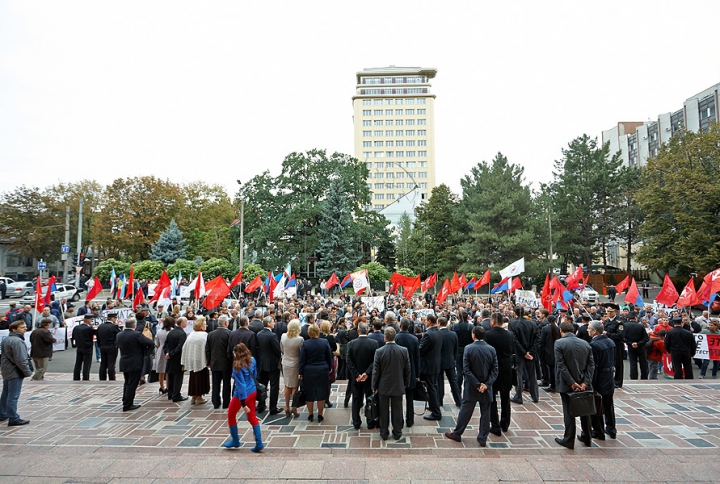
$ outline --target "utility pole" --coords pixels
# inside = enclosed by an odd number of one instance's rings
[[[553,267],[552,268],[553,262],[552,236],[551,215],[549,211],[548,214],[548,218],[549,240],[549,255],[550,269],[550,273],[552,273]]]
[[[82,197],[79,202],[79,212],[78,225],[77,248],[76,248],[78,255],[78,264],[81,265],[84,263],[80,259],[80,255],[82,252],[82,225],[83,203]],[[75,271],[75,285],[79,290],[79,272],[74,267]]]
[[[65,246],[69,246],[70,242],[70,207],[69,204],[66,208],[65,231],[65,238],[64,240]],[[61,256],[63,260],[63,282],[69,282],[68,272],[69,268],[69,253],[63,252]]]
[[[241,200],[240,228],[240,244],[239,265],[239,269],[242,273],[244,266],[244,200]]]

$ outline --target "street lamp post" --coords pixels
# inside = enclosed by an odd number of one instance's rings
[[[240,214],[240,229],[239,252],[239,269],[242,273],[244,266],[244,200],[241,196],[240,201],[241,207]],[[237,182],[239,186],[242,186],[242,182],[238,178]]]

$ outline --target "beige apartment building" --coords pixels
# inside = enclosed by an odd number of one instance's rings
[[[434,94],[430,93],[430,80],[438,73],[436,68],[402,67],[391,66],[382,68],[368,68],[356,74],[357,81],[356,92],[353,97],[354,117],[354,156],[366,164],[369,170],[368,186],[372,194],[372,209],[384,212],[393,212],[392,207],[400,205],[409,198],[424,200],[428,198],[435,182]]]

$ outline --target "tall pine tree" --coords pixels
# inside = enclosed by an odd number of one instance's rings
[[[319,277],[324,278],[329,278],[333,271],[343,274],[355,268],[362,255],[358,250],[359,228],[353,219],[347,197],[343,189],[343,184],[340,177],[335,177],[330,184],[327,197],[324,201],[320,212],[318,253],[319,259],[316,266]]]
[[[186,254],[186,243],[182,233],[173,218],[166,230],[162,232],[157,242],[151,246],[150,259],[154,261],[160,261],[166,264],[174,263],[178,259],[183,259]]]

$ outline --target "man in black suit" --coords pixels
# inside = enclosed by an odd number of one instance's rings
[[[466,320],[461,319],[453,325],[451,329],[457,336],[458,345],[455,362],[455,366],[458,394],[460,394],[462,390],[463,378],[463,356],[465,347],[473,342],[472,335],[474,325]]]
[[[474,328],[473,336],[475,340],[473,344],[466,346],[464,353],[463,366],[466,380],[461,409],[458,415],[456,426],[453,431],[444,434],[446,438],[459,442],[471,418],[477,404],[480,404],[481,414],[477,439],[480,445],[485,448],[490,426],[489,408],[493,395],[493,385],[498,375],[498,362],[494,348],[484,341],[485,329],[480,325]]]
[[[238,320],[240,327],[231,333],[228,344],[227,353],[228,358],[232,361],[234,358],[234,348],[240,343],[244,343],[246,347],[250,350],[251,354],[257,358],[258,352],[256,335],[248,329],[248,318],[245,316],[240,316]]]
[[[121,354],[119,366],[124,378],[123,395],[123,411],[128,411],[140,408],[140,405],[134,403],[135,394],[139,383],[143,366],[143,361],[146,349],[154,348],[154,342],[135,330],[136,324],[136,318],[128,318],[125,322],[125,330],[116,334],[116,344]]]
[[[387,327],[384,332],[385,345],[375,351],[372,378],[372,389],[379,397],[379,418],[380,436],[385,441],[389,436],[389,426],[390,416],[392,416],[393,438],[397,440],[401,439],[403,424],[402,398],[405,393],[405,388],[409,387],[411,374],[409,356],[407,349],[395,343],[396,333],[392,327]]]
[[[574,449],[574,443],[576,435],[576,418],[569,413],[569,393],[580,391],[592,390],[592,382],[594,375],[594,363],[591,345],[576,336],[573,324],[569,322],[560,323],[561,338],[555,342],[554,351],[556,366],[556,385],[562,401],[565,431],[562,439],[555,438],[556,443],[569,449]],[[581,436],[578,436],[585,446],[591,447],[590,415],[581,418]]]
[[[80,374],[82,368],[82,379],[86,381],[90,379],[90,372],[94,347],[93,342],[93,337],[95,333],[95,328],[91,325],[94,319],[93,314],[84,314],[83,322],[74,328],[72,337],[75,341],[76,349],[76,359],[73,376],[73,380],[80,381]]]
[[[368,338],[373,340],[378,343],[378,348],[384,346],[385,342],[384,336],[382,332],[382,327],[383,323],[380,318],[373,318],[372,323],[372,328],[373,330],[368,333]]]
[[[227,350],[231,334],[228,328],[228,317],[224,315],[218,319],[218,328],[207,336],[206,349],[206,360],[210,365],[212,377],[212,402],[215,409],[219,409],[221,404],[220,389],[222,385],[222,408],[227,409],[231,399],[232,360],[227,356]]]
[[[400,323],[401,330],[397,335],[395,339],[396,344],[407,349],[409,357],[411,373],[409,383],[405,390],[406,404],[406,424],[408,428],[414,426],[414,402],[413,398],[415,388],[418,383],[417,378],[419,379],[420,369],[419,343],[416,336],[408,331],[412,325],[411,321],[407,318],[401,318]]]
[[[640,380],[648,380],[648,366],[647,355],[645,347],[649,340],[649,336],[645,328],[637,319],[637,314],[634,310],[629,313],[628,320],[624,325],[623,336],[623,340],[628,348],[628,357],[630,368],[630,380],[638,380],[638,363],[640,367]]]
[[[526,373],[531,397],[533,402],[537,403],[539,400],[539,387],[536,375],[536,371],[535,360],[537,359],[539,342],[539,335],[537,326],[534,322],[524,319],[524,308],[520,306],[516,306],[515,310],[516,318],[509,323],[508,329],[514,333],[517,342],[516,353],[516,392],[511,402],[522,404],[523,378],[523,369]]]
[[[671,321],[675,327],[667,332],[664,342],[665,349],[671,355],[674,374],[674,379],[693,379],[692,357],[694,357],[696,352],[696,343],[693,334],[688,330],[683,328],[683,322],[681,317],[674,317]]]
[[[488,309],[483,309],[480,314],[481,318],[480,325],[482,325],[486,332],[490,330],[491,328],[491,311]]]
[[[444,376],[446,376],[449,382],[454,403],[459,408],[461,399],[457,381],[457,376],[455,372],[455,362],[458,349],[458,339],[456,334],[447,328],[447,319],[441,316],[438,320],[439,333],[441,344],[441,370],[438,374],[437,378],[438,392],[438,400],[441,407],[444,403]]]
[[[428,408],[431,413],[422,417],[427,420],[440,420],[442,417],[438,395],[437,384],[437,376],[441,369],[441,359],[442,343],[437,326],[437,317],[433,314],[427,314],[427,328],[419,344],[420,362],[420,377],[425,383],[427,387],[428,399]]]
[[[618,317],[616,308],[609,306],[606,311],[607,318],[604,322],[605,333],[615,344],[615,367],[614,382],[615,388],[622,388],[624,375],[624,342],[623,338],[624,326],[624,322]]]
[[[273,331],[275,324],[275,320],[270,316],[266,316],[262,322],[264,327],[261,331],[257,333],[258,353],[259,357],[257,361],[258,378],[259,382],[266,385],[270,384],[270,415],[275,415],[283,411],[277,407],[279,391],[279,381],[280,373],[279,366],[281,355],[280,343],[277,336]]]
[[[359,429],[361,425],[360,409],[363,407],[366,398],[370,396],[372,392],[372,374],[374,358],[374,354],[378,347],[377,342],[368,338],[368,328],[367,323],[361,322],[358,326],[358,332],[359,336],[348,344],[348,350],[346,362],[350,375],[353,380],[352,391],[352,421],[355,428]],[[368,429],[375,428],[376,422],[367,421]]]
[[[395,313],[391,310],[387,310],[384,316],[385,325],[386,329],[387,327],[391,327],[395,330],[396,334],[399,333],[400,329],[397,324],[396,321],[396,317]]]
[[[498,312],[492,314],[491,319],[492,327],[490,331],[486,332],[485,341],[495,349],[498,362],[498,376],[493,386],[493,397],[490,409],[491,428],[489,432],[500,437],[501,432],[507,432],[511,421],[510,393],[513,383],[512,373],[513,369],[513,354],[515,346],[515,339],[514,334],[503,327],[503,315]],[[500,397],[500,417],[498,420],[498,392]]]
[[[116,373],[115,368],[118,352],[118,348],[116,344],[116,335],[120,333],[120,329],[117,325],[117,312],[109,312],[106,317],[105,321],[97,327],[97,340],[101,353],[101,360],[99,372],[99,380],[104,381],[109,377],[109,380],[116,380]]]
[[[218,328],[217,312],[215,311],[211,311],[206,322],[207,327],[205,332],[209,334],[208,335]]]
[[[166,367],[166,372],[168,375],[168,400],[175,402],[185,401],[189,397],[181,395],[181,390],[184,371],[181,363],[182,349],[187,337],[184,329],[188,322],[186,317],[179,317],[176,323],[176,327],[169,332],[164,345],[163,352],[167,360]]]
[[[310,338],[309,337],[308,330],[311,325],[315,324],[315,315],[312,313],[307,313],[305,321],[307,323],[301,326],[300,336],[306,341]]]
[[[263,316],[263,312],[261,309],[257,309],[252,315],[252,319],[249,324],[248,329],[257,335],[263,328],[262,318]]]
[[[614,379],[613,374],[615,358],[615,343],[604,334],[604,328],[602,322],[594,320],[590,322],[588,331],[592,339],[590,343],[593,355],[595,366],[592,386],[595,392],[601,396],[604,411],[604,415],[591,415],[592,439],[605,440],[605,432],[614,440],[616,437],[616,431],[613,395],[614,395]],[[586,439],[581,434],[581,439]]]

